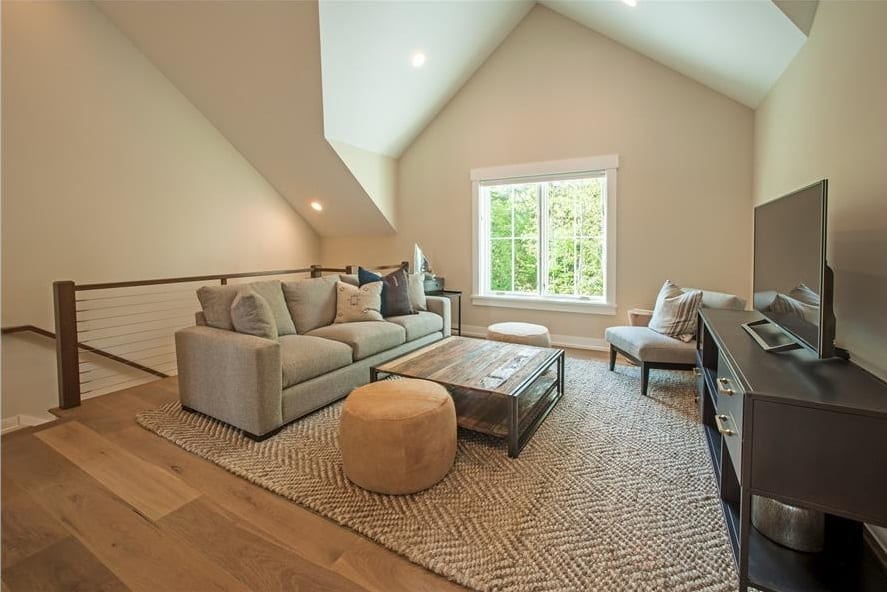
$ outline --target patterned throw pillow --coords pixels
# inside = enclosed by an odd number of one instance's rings
[[[666,280],[660,291],[655,304],[653,315],[648,326],[652,330],[687,342],[692,341],[695,336],[697,325],[697,313],[702,304],[702,290],[690,290],[684,291],[670,280]]]
[[[371,282],[359,287],[340,281],[336,283],[337,305],[337,312],[334,323],[342,323],[368,321],[382,321],[384,317],[380,314],[382,286],[382,282]]]
[[[273,310],[265,298],[261,297],[254,289],[245,289],[238,291],[231,306],[231,317],[234,329],[236,332],[274,340],[278,340],[278,330]]]
[[[376,281],[382,281],[381,306],[381,313],[383,317],[415,314],[416,312],[410,300],[408,274],[404,268],[400,268],[384,277],[360,267],[358,271],[359,282],[361,286]]]

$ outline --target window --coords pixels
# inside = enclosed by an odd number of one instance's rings
[[[472,302],[476,304],[611,314],[615,312],[613,276],[615,188],[617,156],[476,170],[471,172],[475,191],[475,287]]]

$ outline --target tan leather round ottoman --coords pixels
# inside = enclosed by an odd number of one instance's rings
[[[340,447],[346,476],[355,484],[365,489],[386,494],[407,494],[423,490],[439,482],[452,468],[456,451],[457,424],[453,400],[444,387],[430,381],[410,379],[400,379],[375,382],[354,389],[344,403],[340,423]]]
[[[543,347],[551,347],[550,335],[547,328],[543,326],[534,324],[518,322],[504,322],[491,325],[487,328],[487,339],[491,340]]]

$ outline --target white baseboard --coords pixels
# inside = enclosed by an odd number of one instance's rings
[[[563,335],[551,334],[552,346],[576,349],[603,351],[608,351],[609,347],[608,343],[602,339],[578,336]],[[487,328],[482,326],[462,325],[462,336],[486,338]]]
[[[0,434],[5,434],[24,427],[40,425],[54,420],[55,418],[33,416],[21,414],[12,417],[4,418],[0,422]]]

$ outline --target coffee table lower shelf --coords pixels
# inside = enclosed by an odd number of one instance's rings
[[[509,407],[512,397],[489,395],[481,396],[467,388],[449,387],[456,409],[458,425],[462,428],[500,438],[508,437]],[[519,432],[524,433],[532,422],[556,403],[558,398],[556,375],[547,375],[542,377],[524,394],[518,398],[518,418]]]

